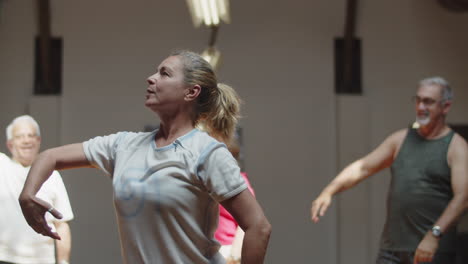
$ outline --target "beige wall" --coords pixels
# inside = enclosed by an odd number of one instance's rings
[[[432,75],[442,75],[452,82],[456,95],[456,102],[450,117],[451,122],[468,123],[464,101],[468,97],[466,67],[468,59],[468,14],[449,14],[434,1],[425,0],[361,1],[357,33],[363,42],[363,96],[335,96],[333,79],[333,38],[342,34],[344,1],[328,0],[306,1],[258,1],[231,1],[233,24],[222,26],[219,36],[219,47],[223,53],[223,64],[219,72],[220,80],[233,85],[244,99],[242,127],[244,131],[246,167],[260,202],[274,227],[266,263],[372,263],[377,249],[378,240],[385,215],[384,207],[388,172],[380,173],[357,188],[339,196],[326,217],[317,226],[309,222],[309,205],[322,187],[347,163],[369,151],[391,132],[412,122],[412,108],[409,100],[418,79]],[[82,141],[94,136],[122,130],[141,130],[146,124],[158,123],[154,115],[143,106],[145,78],[152,73],[159,62],[174,48],[187,48],[201,52],[208,38],[208,30],[193,28],[184,1],[135,0],[131,1],[64,1],[52,0],[52,33],[64,38],[63,94],[59,97],[31,97],[33,75],[33,38],[36,31],[33,1],[5,0],[0,15],[0,127],[4,128],[14,116],[28,112],[37,117],[42,125],[45,147]],[[62,172],[76,216],[72,223],[73,241],[72,263],[120,263],[118,239],[113,212],[111,182],[97,170],[81,169]],[[6,147],[0,144],[0,151],[6,152]],[[0,138],[5,136],[2,128]]]

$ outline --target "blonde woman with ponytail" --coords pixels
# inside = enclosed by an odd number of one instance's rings
[[[122,132],[102,137],[96,137],[82,143],[67,145],[47,150],[40,154],[31,168],[24,188],[20,196],[20,203],[26,219],[35,232],[57,239],[61,238],[45,222],[44,216],[47,211],[57,218],[61,218],[61,213],[36,196],[37,191],[54,169],[60,170],[81,167],[93,167],[101,170],[111,178],[114,191],[114,201],[121,243],[123,262],[128,264],[151,263],[175,263],[212,264],[225,263],[224,259],[218,252],[220,245],[214,238],[218,217],[218,203],[222,204],[233,216],[245,232],[242,253],[242,263],[263,264],[271,228],[261,208],[249,191],[245,182],[240,175],[240,170],[235,160],[222,142],[226,142],[232,137],[239,115],[240,99],[232,88],[218,82],[210,65],[197,54],[187,51],[180,51],[172,54],[159,65],[156,72],[147,79],[145,106],[159,116],[160,128],[147,133]],[[196,128],[202,124],[208,133]]]

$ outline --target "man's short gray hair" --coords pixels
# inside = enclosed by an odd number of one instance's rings
[[[450,86],[450,85],[444,78],[436,76],[436,77],[425,78],[419,82],[419,86],[432,85],[437,85],[441,87],[442,89],[442,101],[444,102],[448,101],[452,101],[453,97],[453,92]]]
[[[18,117],[17,117],[7,126],[6,130],[7,140],[11,140],[13,137],[13,130],[14,126],[20,123],[27,122],[34,126],[36,131],[37,136],[40,136],[40,130],[39,125],[36,120],[32,117],[28,115],[23,115]]]

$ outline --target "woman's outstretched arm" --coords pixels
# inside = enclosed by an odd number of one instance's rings
[[[45,213],[49,212],[55,217],[61,219],[62,215],[48,203],[35,196],[42,185],[50,176],[54,170],[59,170],[82,167],[93,167],[87,159],[84,152],[82,143],[77,143],[49,149],[39,154],[31,168],[22,191],[19,197],[19,201],[25,218],[28,223],[37,233],[57,239],[61,237],[49,227],[45,219]]]

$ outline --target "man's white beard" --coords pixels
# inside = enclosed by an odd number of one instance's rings
[[[422,116],[416,116],[416,122],[421,126],[425,126],[429,124],[431,120],[429,114]]]

